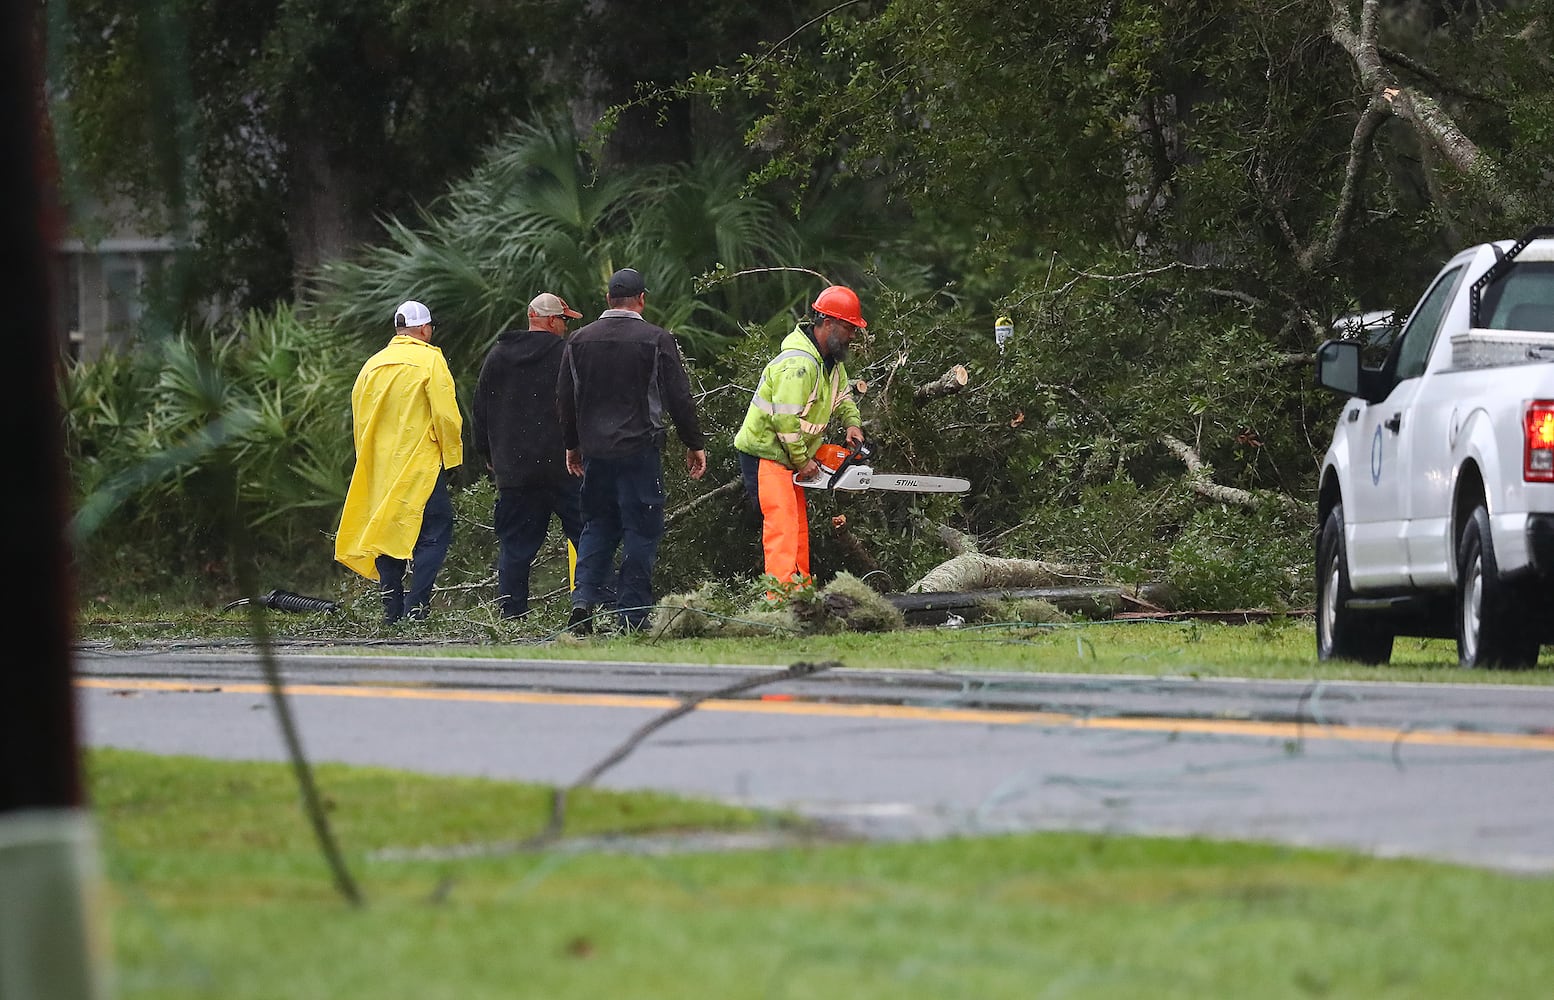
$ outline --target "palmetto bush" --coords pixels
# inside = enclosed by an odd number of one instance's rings
[[[385,338],[393,305],[409,297],[426,302],[438,320],[438,338],[456,375],[472,374],[500,331],[525,322],[525,304],[539,291],[555,291],[590,319],[605,307],[604,290],[611,271],[628,265],[642,271],[650,291],[648,318],[675,331],[691,357],[706,363],[742,335],[743,324],[787,323],[796,304],[819,288],[814,278],[779,271],[698,290],[694,279],[721,266],[724,274],[750,268],[827,262],[816,237],[805,238],[790,212],[776,201],[745,191],[746,165],[731,155],[709,154],[688,164],[642,168],[598,176],[569,126],[553,123],[522,125],[496,144],[481,167],[423,212],[414,225],[396,219],[386,223],[386,241],[355,258],[326,265],[318,276],[312,314],[367,347]]]
[[[288,308],[268,314],[249,314],[227,331],[191,331],[143,345],[134,355],[110,355],[68,368],[63,381],[67,448],[78,509],[76,524],[79,552],[89,573],[129,547],[152,552],[169,575],[225,559],[230,527],[239,526],[254,549],[274,559],[328,563],[331,553],[323,533],[334,528],[353,460],[348,393],[357,365],[331,332],[301,323]]]

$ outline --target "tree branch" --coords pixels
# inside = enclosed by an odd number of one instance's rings
[[[1107,281],[1120,281],[1148,277],[1178,269],[1201,271],[1210,270],[1212,266],[1205,264],[1193,264],[1182,261],[1172,261],[1160,266],[1122,274],[1102,274],[1085,271],[1077,271],[1076,276],[1068,281],[1053,294],[1054,299],[1061,297],[1083,279]]]
[[[1334,41],[1349,53],[1359,72],[1362,85],[1393,115],[1407,122],[1421,139],[1439,149],[1445,161],[1459,173],[1476,180],[1491,199],[1510,215],[1525,216],[1527,210],[1524,198],[1505,183],[1495,164],[1460,128],[1433,97],[1415,88],[1402,85],[1383,62],[1377,41],[1380,0],[1364,0],[1358,29],[1353,23],[1346,0],[1329,0],[1333,16],[1329,32]]]
[[[977,540],[974,536],[946,524],[936,522],[933,526],[936,534],[949,550],[952,556],[957,556],[969,553],[976,553],[980,550]]]
[[[1202,290],[1208,295],[1230,299],[1241,303],[1251,308],[1260,308],[1268,305],[1265,301],[1245,292],[1237,290],[1214,288],[1210,287]]]
[[[968,552],[957,555],[935,567],[907,589],[906,593],[959,592],[973,590],[1018,587],[1053,586],[1076,581],[1095,582],[1098,578],[1094,569],[1090,567],[1051,563],[1037,560],[993,557],[974,552]]]
[[[899,350],[889,369],[882,389],[875,405],[875,413],[887,413],[887,404],[896,374],[906,363],[910,355],[905,348]]]
[[[1314,363],[1315,353],[1279,353],[1250,359],[1245,363],[1247,368],[1255,370],[1263,370],[1281,368],[1291,368],[1308,366]]]
[[[1301,269],[1309,273],[1332,262],[1348,233],[1358,201],[1358,195],[1369,165],[1372,142],[1375,133],[1388,114],[1383,101],[1373,94],[1357,123],[1351,141],[1349,157],[1338,201],[1328,226],[1326,240],[1314,240],[1298,255],[1297,262]]]
[[[1222,485],[1213,481],[1210,469],[1203,462],[1196,450],[1176,437],[1166,434],[1159,437],[1158,441],[1187,466],[1188,473],[1184,481],[1190,491],[1216,502],[1227,503],[1258,510],[1267,503],[1275,503],[1291,513],[1303,513],[1307,507],[1292,497],[1282,494],[1263,491],[1257,492]]]
[[[1273,196],[1266,170],[1262,162],[1258,162],[1253,171],[1253,180],[1266,206],[1273,216],[1275,222],[1289,249],[1298,259],[1301,253],[1301,245],[1280,203]]]
[[[838,515],[831,518],[831,526],[833,537],[853,564],[859,568],[861,577],[880,572],[881,568],[876,558],[850,530],[845,515]]]
[[[743,489],[743,478],[736,478],[692,499],[669,513],[665,517],[664,526],[666,530],[679,519],[689,514],[715,498],[727,496]]]
[[[1383,60],[1401,67],[1420,77],[1440,91],[1501,108],[1505,106],[1503,101],[1489,94],[1465,88],[1442,77],[1435,71],[1403,52],[1383,45],[1377,45],[1377,51]]]
[[[919,386],[913,391],[913,400],[916,405],[922,406],[933,400],[958,393],[964,388],[969,379],[968,369],[963,365],[958,364],[953,366],[937,379]]]

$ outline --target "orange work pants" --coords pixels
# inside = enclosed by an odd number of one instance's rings
[[[760,459],[758,474],[758,497],[763,520],[764,571],[787,584],[798,576],[801,582],[808,583],[810,575],[809,538],[805,489],[793,484],[793,471],[781,464],[767,459]]]

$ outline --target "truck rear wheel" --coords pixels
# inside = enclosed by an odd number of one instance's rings
[[[1324,523],[1317,543],[1317,652],[1320,660],[1344,659],[1370,664],[1386,664],[1390,659],[1394,638],[1393,631],[1375,614],[1350,609],[1347,605],[1353,594],[1350,588],[1344,537],[1343,509],[1341,504],[1335,506]]]
[[[1499,575],[1487,511],[1480,506],[1475,509],[1464,527],[1458,553],[1457,616],[1457,642],[1460,666],[1467,668],[1496,667],[1522,669],[1535,665],[1539,654],[1538,637],[1527,619],[1527,606],[1520,594]]]

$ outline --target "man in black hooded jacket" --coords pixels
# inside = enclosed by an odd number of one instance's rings
[[[556,389],[569,319],[582,317],[558,296],[548,292],[537,295],[528,305],[528,331],[509,330],[500,335],[483,363],[474,397],[472,426],[475,448],[493,474],[499,493],[494,512],[495,530],[499,541],[498,582],[500,612],[504,618],[517,618],[528,611],[530,568],[546,537],[552,513],[559,517],[565,534],[575,549],[583,528],[579,480],[567,472],[563,439],[558,419]]]

